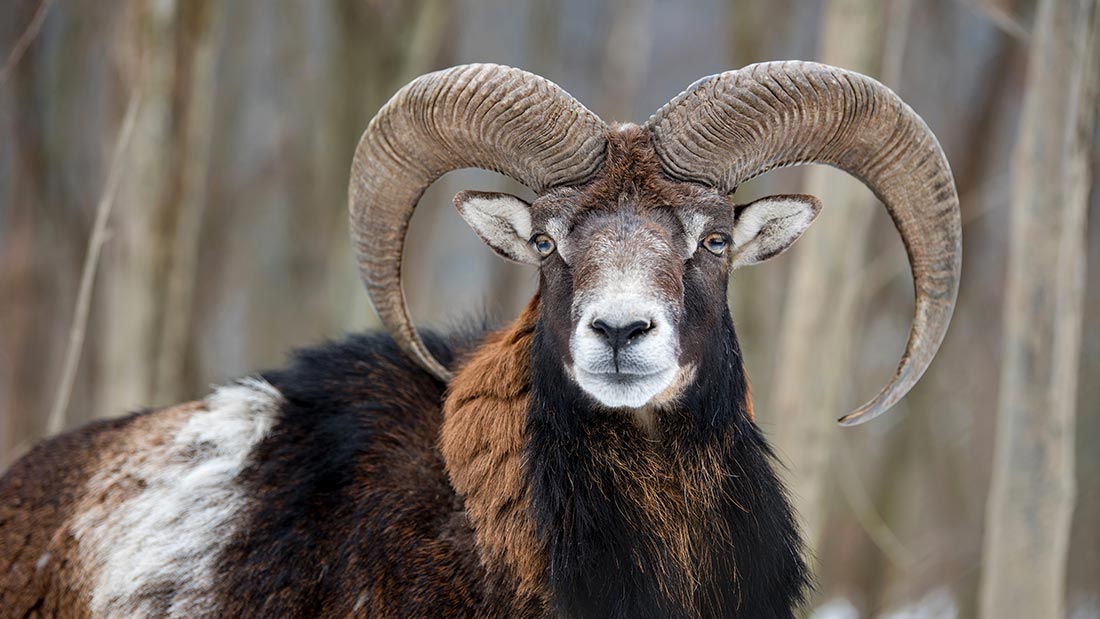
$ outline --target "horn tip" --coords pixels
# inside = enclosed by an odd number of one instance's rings
[[[419,361],[421,366],[436,378],[445,384],[449,384],[454,377],[454,373],[445,367],[433,357],[424,358],[418,356],[417,361]]]
[[[865,408],[861,408],[839,418],[837,422],[840,426],[847,427],[851,427],[863,424],[880,415],[885,411],[877,410],[872,411]]]
[[[866,423],[893,408],[899,398],[883,398],[882,395],[868,402],[864,405],[836,420],[836,422],[848,428]]]

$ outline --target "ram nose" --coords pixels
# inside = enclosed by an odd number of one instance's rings
[[[621,350],[626,347],[635,339],[651,331],[654,324],[652,319],[633,318],[621,321],[602,318],[597,318],[590,323],[592,329],[602,336],[613,351],[616,357]]]

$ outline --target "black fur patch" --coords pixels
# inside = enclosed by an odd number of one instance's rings
[[[450,487],[437,446],[444,386],[408,360],[387,335],[353,336],[344,342],[298,352],[290,367],[263,375],[285,396],[286,403],[271,434],[257,448],[243,478],[252,503],[220,559],[216,588],[222,617],[342,617],[347,616],[436,617],[511,616],[507,597],[483,592],[482,572],[462,504]],[[450,346],[439,337],[427,336],[427,344],[442,362],[451,363],[455,355]]]

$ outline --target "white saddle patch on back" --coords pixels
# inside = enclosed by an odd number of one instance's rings
[[[100,471],[89,480],[82,508],[70,525],[79,546],[83,571],[88,577],[92,617],[203,617],[217,613],[210,600],[217,557],[235,531],[237,516],[248,501],[237,479],[248,462],[252,450],[269,432],[284,399],[278,390],[262,379],[250,378],[216,389],[201,406],[182,419],[166,413],[162,422],[153,413],[121,441],[120,449],[132,443],[131,453],[105,454]]]

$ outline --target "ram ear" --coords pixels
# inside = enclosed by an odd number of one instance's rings
[[[461,215],[485,243],[501,256],[517,262],[536,265],[540,263],[540,256],[530,243],[532,232],[532,224],[529,204],[523,200],[510,194],[493,192],[461,191],[454,198],[454,204]]]
[[[732,268],[738,268],[762,262],[783,252],[795,242],[810,225],[821,210],[821,203],[816,197],[802,194],[768,196],[743,206],[735,206],[735,216],[732,234],[733,245]]]

